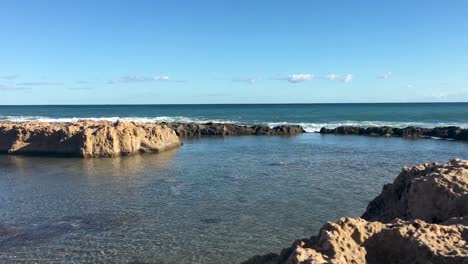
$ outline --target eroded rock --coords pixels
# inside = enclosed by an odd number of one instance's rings
[[[291,247],[284,250],[278,255],[257,256],[243,264],[266,263],[304,264],[313,263],[334,263],[338,264],[355,263],[370,263],[375,264],[398,263],[466,263],[468,256],[468,227],[463,225],[444,225],[432,224],[419,220],[409,221],[395,220],[391,223],[369,222],[363,219],[343,218],[335,223],[328,223],[323,226],[318,236],[307,239],[298,240]]]
[[[214,123],[199,124],[191,123],[163,123],[166,125],[174,129],[179,137],[185,137],[217,136],[231,136],[254,135],[270,135],[291,136],[296,135],[301,133],[305,133],[304,129],[300,126],[296,125],[287,125],[277,126],[272,128],[265,125],[260,125],[248,126],[232,124]]]
[[[173,129],[164,125],[129,122],[87,121],[77,121],[79,122],[67,123],[27,122],[0,122],[0,152],[11,154],[48,155],[56,155],[86,157],[110,157],[124,155],[129,155],[146,152],[159,152],[177,147],[181,145],[180,141]]]
[[[468,228],[467,224],[468,206],[468,161],[454,159],[445,164],[430,163],[404,168],[393,184],[389,184],[384,187],[382,193],[370,203],[362,218],[342,218],[338,222],[325,224],[321,229],[318,236],[314,236],[308,239],[297,240],[291,247],[285,249],[279,254],[272,253],[262,256],[256,256],[245,262],[245,264],[270,264],[355,263],[370,263],[375,264],[402,263],[468,263]]]
[[[392,184],[385,185],[380,195],[370,202],[365,213],[362,217],[370,221],[376,221],[387,222],[397,218],[408,220],[415,219],[419,219],[433,223],[440,223],[453,218],[468,216],[468,161],[453,159],[446,164],[428,163],[417,166],[411,166],[403,168],[401,173],[397,177]]]
[[[320,131],[321,134],[329,134],[352,135],[381,136],[385,136],[409,138],[436,138],[458,140],[468,140],[468,129],[458,127],[454,126],[445,127],[425,128],[410,126],[405,128],[398,128],[385,126],[379,127],[368,127],[346,126],[340,126],[335,128],[328,128],[322,127]]]

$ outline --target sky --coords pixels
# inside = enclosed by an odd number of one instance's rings
[[[182,1],[143,1],[139,0],[125,1],[1,0],[0,5],[0,104],[192,104],[215,103],[332,103],[355,102],[468,102],[468,0],[442,1],[423,0],[406,1],[344,0],[311,1],[247,1],[243,0],[227,1],[212,0]]]

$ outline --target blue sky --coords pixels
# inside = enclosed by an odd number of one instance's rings
[[[45,1],[5,0],[0,3],[0,104],[163,104],[186,103],[284,103],[468,101],[468,2],[459,0],[449,1],[291,1],[132,1]]]

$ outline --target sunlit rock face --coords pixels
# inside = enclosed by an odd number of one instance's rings
[[[417,166],[411,166],[403,168],[399,176],[395,179],[393,183],[385,185],[380,195],[370,202],[365,213],[362,217],[370,221],[376,221],[387,222],[397,218],[408,220],[419,219],[432,223],[441,223],[450,219],[468,216],[468,161],[454,159],[446,164],[428,163]]]
[[[181,145],[180,141],[174,130],[164,125],[158,124],[145,124],[132,122],[83,121],[68,123],[26,122],[0,122],[0,152],[11,154],[40,155],[51,155],[85,157],[111,157],[123,155],[129,155],[148,152],[159,152],[178,147]]]
[[[260,263],[276,264],[280,263],[291,264],[299,263],[303,264],[318,263],[417,263],[468,263],[468,228],[467,224],[468,208],[468,161],[454,159],[445,164],[428,163],[417,166],[405,167],[393,183],[385,186],[381,194],[370,203],[362,218],[342,218],[338,222],[325,224],[321,229],[318,235],[307,239],[296,240],[291,247],[285,249],[279,254],[272,253],[262,256],[256,256],[245,262],[249,264]]]

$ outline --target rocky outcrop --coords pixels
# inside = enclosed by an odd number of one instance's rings
[[[180,141],[173,129],[163,125],[157,124],[145,124],[132,122],[84,121],[79,121],[72,123],[21,122],[0,122],[0,152],[9,154],[52,155],[84,157],[109,157],[147,152],[159,152],[177,147],[181,145]]]
[[[468,211],[468,161],[455,159],[446,164],[431,163],[404,168],[393,184],[386,185],[380,195],[370,203],[362,218],[342,218],[338,222],[325,224],[321,229],[318,236],[314,236],[308,239],[297,240],[291,247],[285,249],[279,254],[271,253],[267,255],[253,257],[244,264],[258,264],[333,263],[403,263],[468,263],[468,228],[466,218]]]
[[[263,256],[257,256],[244,263],[246,264],[267,263],[286,263],[290,264],[301,263],[335,263],[339,264],[354,263],[370,263],[375,264],[398,263],[404,264],[409,263],[468,263],[468,248],[467,243],[468,227],[461,225],[452,225],[448,226],[428,223],[420,220],[408,221],[396,220],[391,223],[369,222],[363,219],[343,218],[335,223],[328,223],[322,227],[318,236],[307,239],[297,240],[291,247],[284,250],[278,255],[271,254]]]
[[[396,218],[408,220],[419,219],[433,223],[441,223],[450,219],[468,216],[468,161],[455,159],[446,164],[428,163],[417,166],[404,167],[392,184],[385,185],[380,195],[370,202],[362,218],[373,221],[389,222]]]
[[[304,129],[300,126],[296,125],[287,125],[277,126],[272,128],[265,125],[260,125],[248,126],[224,123],[208,123],[204,124],[186,123],[162,123],[174,129],[179,137],[185,137],[217,136],[231,136],[254,135],[270,135],[291,136],[296,135],[301,133],[305,133]]]
[[[109,157],[147,152],[158,152],[177,147],[181,145],[178,137],[223,136],[262,135],[275,135],[290,136],[305,132],[301,126],[293,125],[278,126],[273,128],[263,125],[247,126],[231,124],[211,123],[202,124],[186,123],[141,123],[122,121],[115,122],[82,120],[77,122],[67,123],[27,122],[0,122],[0,153],[38,155],[52,155],[86,157]]]
[[[416,127],[397,128],[385,126],[381,127],[368,127],[344,126],[340,126],[335,128],[328,128],[322,127],[319,133],[324,134],[356,135],[377,136],[397,137],[412,138],[436,138],[458,140],[468,140],[468,129],[453,126],[447,127],[426,128]]]

